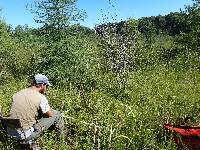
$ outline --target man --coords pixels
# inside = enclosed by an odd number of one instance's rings
[[[22,90],[16,93],[13,97],[13,101],[11,107],[10,114],[10,118],[16,119],[20,119],[21,124],[23,128],[17,129],[8,129],[8,134],[19,140],[23,140],[27,141],[34,140],[39,137],[40,134],[45,130],[53,126],[57,131],[59,135],[63,135],[64,123],[62,116],[60,112],[52,109],[49,105],[48,101],[44,94],[45,94],[46,91],[48,86],[51,86],[48,79],[45,75],[39,74],[38,74],[34,76],[30,87]]]

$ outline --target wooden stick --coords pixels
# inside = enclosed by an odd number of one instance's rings
[[[79,121],[82,123],[86,125],[93,126],[95,126],[95,128],[102,128],[102,127],[97,125],[93,123],[88,123],[84,121]],[[64,116],[62,117],[69,119],[76,120],[78,120],[74,118],[69,116]]]
[[[101,129],[99,129],[98,132],[98,140],[97,138],[98,146],[98,150],[100,150],[101,147],[100,142],[101,133]]]
[[[109,143],[108,148],[109,150],[111,148],[112,136],[115,130],[115,128],[113,131],[112,126],[111,124],[109,139]]]
[[[0,107],[0,117],[3,117],[2,108],[1,104]]]

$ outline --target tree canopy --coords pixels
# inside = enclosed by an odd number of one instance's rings
[[[86,12],[83,10],[79,10],[76,5],[77,1],[78,0],[36,0],[33,5],[29,5],[29,9],[32,10],[30,11],[36,15],[35,22],[43,24],[44,27],[49,28],[56,28],[61,29],[66,27],[75,22],[79,20],[83,20],[86,16]]]

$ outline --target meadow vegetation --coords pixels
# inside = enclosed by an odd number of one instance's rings
[[[18,26],[14,29],[1,19],[0,24],[0,104],[4,115],[8,115],[13,93],[28,86],[32,76],[37,73],[44,73],[49,77],[53,85],[48,90],[48,98],[52,107],[63,112],[65,116],[66,130],[66,139],[63,141],[56,140],[55,133],[46,131],[39,139],[42,149],[131,149],[136,150],[153,149],[158,150],[162,149],[173,150],[177,147],[163,128],[164,123],[180,124],[184,124],[183,119],[188,116],[194,118],[192,125],[200,125],[200,107],[199,103],[200,99],[200,19],[200,4],[199,0],[194,0],[192,5],[187,6],[181,12],[171,13],[165,16],[157,16],[141,18],[137,20],[132,19],[120,22],[101,24],[92,29],[76,24],[70,24],[71,20],[59,19],[63,17],[60,13],[57,19],[47,20],[39,16],[38,22],[44,25],[39,28],[31,28],[27,26]],[[14,149],[15,142],[7,138],[2,130],[0,130],[0,149]],[[54,3],[54,7],[64,8],[67,1],[59,1],[59,3]],[[75,14],[76,18],[72,21],[86,17],[84,12],[81,11],[81,15]],[[76,0],[69,4],[75,6]],[[59,14],[56,11],[49,14]],[[31,7],[34,13],[37,11]],[[60,3],[64,5],[57,5]]]

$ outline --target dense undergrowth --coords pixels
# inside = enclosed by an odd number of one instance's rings
[[[64,113],[66,126],[65,131],[66,137],[63,141],[59,141],[54,132],[45,132],[39,139],[42,149],[131,149],[136,150],[153,149],[158,150],[162,149],[173,150],[177,148],[175,144],[171,139],[171,135],[166,133],[163,127],[164,123],[180,124],[184,124],[184,118],[189,117],[193,118],[193,122],[188,122],[187,125],[200,125],[199,115],[200,108],[199,104],[200,98],[200,58],[198,36],[200,27],[198,23],[199,6],[194,5],[189,10],[177,16],[182,17],[181,23],[187,24],[187,29],[178,29],[180,22],[174,18],[173,14],[164,17],[168,21],[164,26],[160,24],[160,28],[155,28],[155,18],[144,18],[138,21],[133,19],[118,23],[110,23],[97,26],[95,31],[91,29],[78,25],[73,25],[63,29],[51,28],[43,28],[33,29],[26,26],[19,26],[14,29],[10,28],[5,22],[0,21],[0,105],[5,116],[8,115],[12,99],[12,95],[21,89],[29,86],[31,77],[37,73],[43,73],[47,75],[54,85],[48,89],[47,96],[52,107],[59,110]],[[2,130],[0,130],[0,149],[15,149],[16,143],[12,140],[7,138]],[[174,24],[168,24],[171,18],[175,20]],[[195,25],[190,23],[197,21]],[[200,4],[197,0],[195,4]]]
[[[48,97],[52,106],[57,109],[61,110],[65,114],[66,130],[67,139],[64,144],[58,143],[55,141],[52,134],[48,133],[41,137],[41,146],[45,149],[66,149],[72,147],[75,149],[98,149],[96,148],[105,149],[109,148],[112,149],[175,149],[175,145],[169,140],[164,132],[163,127],[163,123],[177,123],[177,120],[186,116],[191,116],[197,120],[196,124],[199,124],[199,111],[200,83],[199,85],[200,76],[198,72],[194,70],[177,70],[163,66],[147,71],[138,71],[131,74],[128,86],[122,95],[118,97],[114,97],[108,91],[109,87],[109,83],[105,84],[103,89],[93,90],[84,95],[84,98],[74,91],[70,91],[64,87],[54,87],[49,89]],[[4,113],[7,114],[11,101],[12,94],[28,85],[25,79],[24,81],[13,81],[1,87],[0,94],[1,103]],[[5,140],[1,145],[5,148],[11,146],[10,143],[5,144]]]

